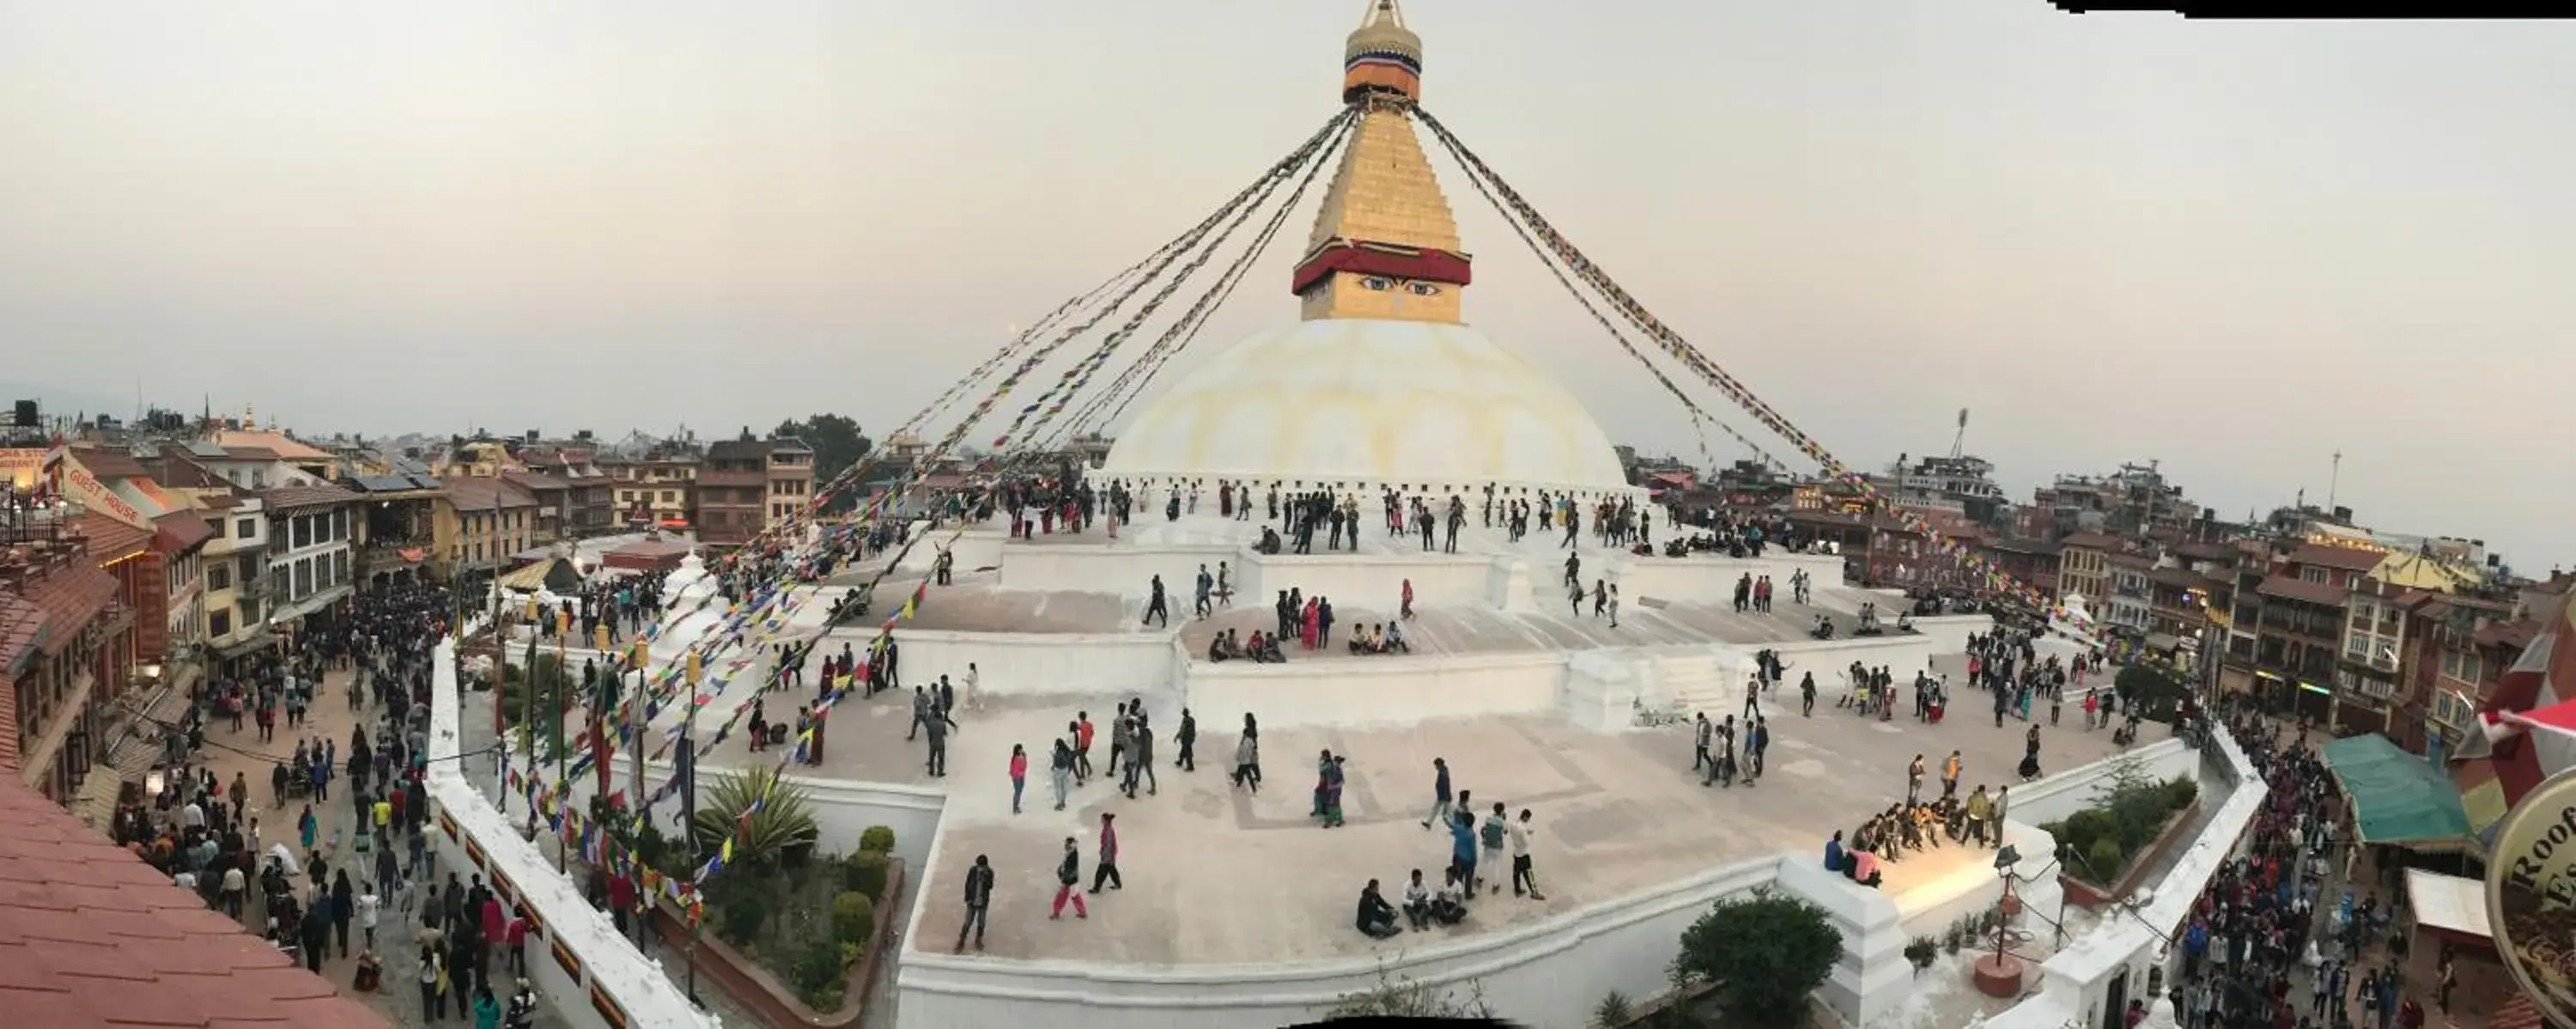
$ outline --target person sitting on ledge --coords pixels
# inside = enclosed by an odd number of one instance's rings
[[[1900,613],[1895,626],[1895,631],[1899,633],[1912,633],[1916,631],[1911,619],[1911,615],[1907,613]]]
[[[1819,640],[1831,640],[1835,633],[1835,628],[1827,615],[1820,613],[1815,615],[1814,624],[1810,631],[1811,638]]]
[[[1866,850],[1853,850],[1846,875],[1860,885],[1875,889],[1880,887],[1884,878],[1878,866],[1878,859],[1876,855]]]
[[[1447,870],[1443,886],[1434,894],[1430,903],[1429,912],[1432,922],[1441,925],[1456,925],[1467,915],[1462,886],[1459,881],[1459,870],[1454,866]]]
[[[1363,624],[1355,629],[1347,643],[1348,651],[1353,654],[1373,654],[1382,652],[1382,647],[1367,624]]]
[[[1858,616],[1858,626],[1855,631],[1855,636],[1871,636],[1880,635],[1882,631],[1875,603],[1863,603]]]
[[[1389,938],[1403,931],[1395,922],[1395,909],[1382,897],[1379,879],[1369,879],[1357,902],[1356,923],[1358,930],[1375,939]]]
[[[1276,637],[1268,637],[1256,630],[1245,647],[1245,653],[1248,658],[1256,663],[1284,663],[1285,659],[1277,644]]]
[[[1398,623],[1391,622],[1386,624],[1382,644],[1381,652],[1390,653],[1410,653],[1409,646]]]
[[[1209,643],[1208,660],[1213,663],[1239,658],[1246,656],[1240,644],[1236,642],[1234,629],[1227,629],[1216,634]]]
[[[1837,829],[1825,845],[1824,854],[1824,866],[1829,872],[1843,873],[1847,856],[1842,842],[1843,832]]]
[[[1403,910],[1413,929],[1420,932],[1430,925],[1430,912],[1431,894],[1423,879],[1423,872],[1418,868],[1411,870],[1409,881],[1405,888]]]
[[[1264,555],[1276,555],[1280,553],[1282,548],[1281,538],[1274,529],[1266,527],[1262,530],[1262,536],[1256,547],[1257,552]]]

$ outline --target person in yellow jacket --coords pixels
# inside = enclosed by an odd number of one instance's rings
[[[1963,759],[1959,750],[1954,749],[1945,760],[1942,769],[1942,797],[1947,798],[1954,796],[1963,770]]]

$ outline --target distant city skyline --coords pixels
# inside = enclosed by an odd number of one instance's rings
[[[709,438],[825,410],[890,430],[1023,325],[1198,219],[1327,117],[1357,1],[1225,8],[1163,0],[1080,7],[997,3],[458,4],[376,10],[302,1],[237,8],[0,3],[0,327],[11,379],[79,394],[259,409],[306,433],[696,428]],[[1945,453],[1958,407],[1975,408],[1967,449],[1993,461],[2016,501],[2054,475],[2150,459],[2227,518],[2326,493],[2334,452],[2344,453],[2339,500],[2385,531],[2482,538],[2534,575],[2575,553],[2562,531],[2576,494],[2560,449],[2576,302],[2557,280],[2576,255],[2576,129],[2558,112],[2576,29],[2555,23],[2200,24],[2153,16],[2066,16],[2035,2],[1906,6],[1411,0],[1427,52],[1425,103],[1654,311],[1848,462],[1877,469],[1899,453]],[[1444,158],[1433,158],[1477,263],[1468,319],[1567,383],[1618,440],[1700,461],[1692,423],[1561,292]],[[1161,382],[1256,327],[1293,320],[1283,242]],[[1693,396],[1779,457],[1793,455],[1705,388]],[[1711,429],[1706,452],[1721,466],[1744,451]]]

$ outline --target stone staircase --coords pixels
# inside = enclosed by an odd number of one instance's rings
[[[1713,715],[1730,709],[1730,700],[1740,702],[1740,686],[1733,685],[1716,654],[1706,649],[1693,648],[1688,651],[1640,656],[1640,664],[1644,665],[1643,701],[1652,708],[1677,703],[1691,713],[1709,712]]]

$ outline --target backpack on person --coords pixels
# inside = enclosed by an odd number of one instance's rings
[[[1505,826],[1500,816],[1491,816],[1482,825],[1482,842],[1487,849],[1499,849],[1505,844]]]

